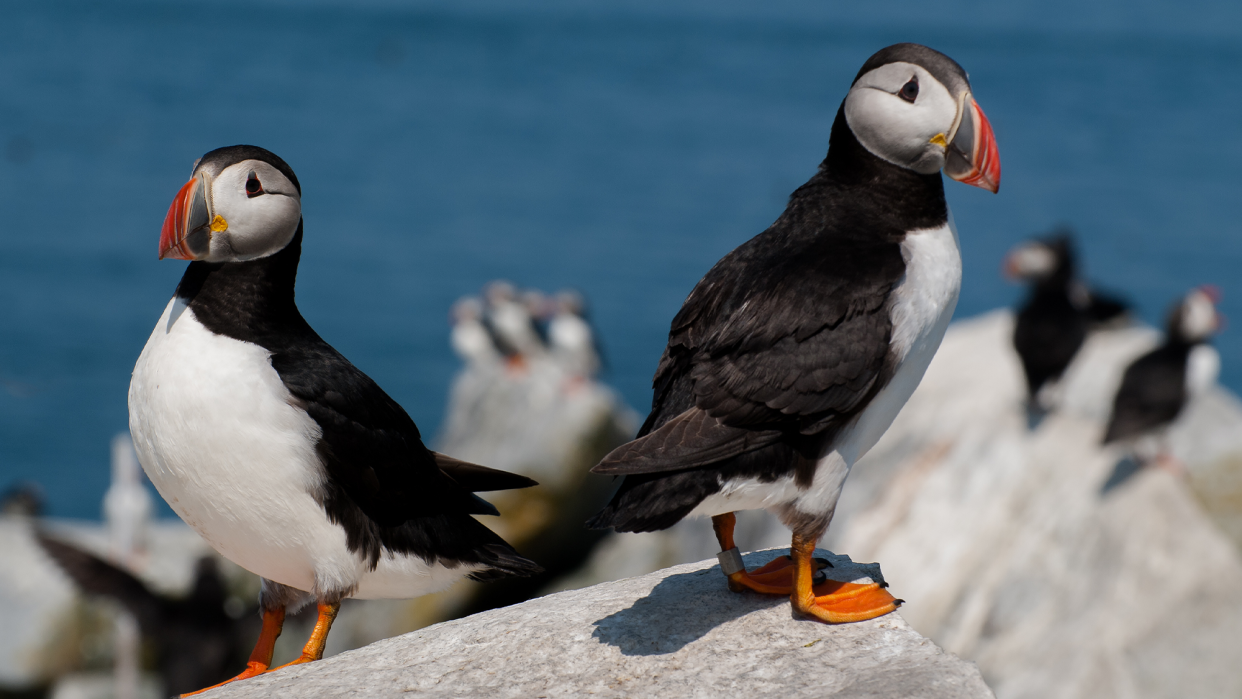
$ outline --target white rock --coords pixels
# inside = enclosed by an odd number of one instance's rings
[[[652,574],[558,594],[440,624],[315,663],[288,669],[224,687],[204,697],[396,697],[400,696],[577,697],[805,697],[980,698],[992,696],[975,667],[945,652],[912,630],[897,613],[862,623],[833,626],[794,618],[787,599],[729,592],[714,560],[680,566]],[[820,552],[833,560],[839,579],[878,575],[878,567],[850,564],[847,558]],[[783,551],[764,551],[747,556],[748,565],[761,565]]]
[[[1137,328],[1094,334],[1064,379],[1063,408],[1029,432],[1022,406],[1023,390],[1020,368],[1010,346],[1011,316],[1000,311],[952,327],[920,387],[874,452],[859,463],[848,483],[828,545],[854,556],[882,561],[894,594],[909,601],[901,612],[913,627],[957,654],[975,660],[1001,699],[1100,697],[1242,696],[1242,593],[1242,561],[1236,548],[1210,521],[1183,480],[1158,469],[1146,469],[1104,493],[1120,454],[1099,445],[1115,388],[1127,363],[1157,341],[1151,329]],[[1172,450],[1195,473],[1242,449],[1242,407],[1219,387],[1192,404],[1169,434]]]
[[[526,358],[521,366],[509,367],[500,364],[467,366],[454,378],[442,433],[437,441],[437,449],[454,457],[533,477],[543,486],[557,491],[580,481],[582,474],[568,466],[578,467],[583,449],[598,448],[587,443],[602,431],[632,436],[638,419],[610,388],[595,381],[567,374],[561,366],[545,356]]]

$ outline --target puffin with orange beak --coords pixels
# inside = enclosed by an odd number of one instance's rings
[[[827,530],[849,470],[880,438],[917,386],[944,336],[958,299],[962,270],[957,235],[945,200],[941,175],[996,193],[1001,167],[992,128],[975,100],[965,71],[948,56],[918,44],[895,44],[876,53],[861,68],[832,125],[828,152],[815,175],[792,194],[784,212],[768,229],[725,256],[697,283],[674,320],[654,378],[652,410],[635,440],[612,451],[592,471],[622,477],[617,492],[588,525],[625,532],[661,531],[688,516],[711,516],[722,551],[718,558],[731,590],[790,596],[795,611],[828,623],[858,621],[890,613],[900,604],[879,581],[856,583],[827,580],[821,569],[829,563],[813,557],[816,542]],[[790,556],[748,572],[732,539],[736,510],[763,508],[775,513],[793,532]]]
[[[1216,308],[1222,298],[1216,286],[1206,285],[1189,291],[1169,311],[1166,323],[1166,334],[1162,344],[1134,360],[1125,370],[1113,402],[1112,413],[1101,443],[1119,447],[1121,452],[1141,465],[1152,463],[1185,476],[1185,467],[1169,450],[1167,431],[1191,402],[1205,393],[1215,383],[1220,371],[1220,354],[1209,342],[1221,329],[1224,319]]]
[[[161,235],[159,257],[192,260],[135,365],[129,393],[130,432],[145,472],[172,509],[225,557],[262,577],[262,630],[247,667],[235,680],[267,672],[286,612],[312,601],[319,607],[316,627],[295,664],[318,660],[342,598],[411,598],[442,589],[463,577],[486,581],[541,571],[472,516],[497,514],[496,509],[473,493],[533,486],[531,479],[456,460],[427,449],[413,420],[378,385],[319,337],[301,316],[293,298],[303,234],[299,181],[285,161],[260,147],[236,146],[211,151],[201,158],[169,209]]]

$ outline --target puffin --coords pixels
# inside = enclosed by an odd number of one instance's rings
[[[1090,330],[1115,320],[1128,310],[1125,302],[1094,290],[1078,278],[1076,257],[1071,233],[1063,227],[1044,237],[1035,238],[1014,247],[1005,258],[1004,274],[1011,279],[1028,283],[1031,290],[1016,316],[1012,343],[1022,364],[1027,384],[1029,405],[1045,411],[1054,401],[1042,390],[1060,378],[1083,344]]]
[[[487,305],[485,320],[500,350],[508,359],[511,368],[519,369],[524,366],[526,358],[542,356],[546,348],[533,315],[524,299],[520,299],[516,289],[511,283],[502,280],[490,283],[483,292]]]
[[[488,366],[499,363],[501,354],[491,331],[483,319],[483,305],[480,299],[468,296],[460,299],[454,304],[450,312],[451,329],[450,336],[450,344],[455,353],[469,366]]]
[[[818,581],[825,561],[813,558],[816,542],[827,531],[849,470],[884,433],[920,381],[942,339],[957,302],[962,272],[957,233],[944,196],[941,170],[952,179],[996,193],[1000,180],[1000,162],[993,130],[974,96],[965,70],[948,56],[922,45],[901,43],[879,50],[862,65],[832,123],[827,154],[812,177],[793,192],[783,213],[771,226],[718,261],[695,286],[672,321],[667,345],[654,375],[652,409],[636,439],[612,451],[591,470],[622,478],[613,496],[587,526],[632,533],[662,530],[689,516],[710,516],[721,551],[718,557],[730,590],[789,596],[796,614],[830,623],[861,621],[894,611],[899,603],[880,581],[863,584]],[[767,509],[792,530],[791,555],[749,572],[733,540],[735,510]]]
[[[1111,415],[1102,440],[1103,445],[1118,445],[1135,457],[1140,464],[1154,461],[1159,465],[1170,465],[1175,472],[1180,469],[1164,447],[1164,434],[1190,401],[1207,390],[1219,376],[1220,364],[1219,352],[1208,343],[1221,326],[1221,317],[1215,308],[1221,297],[1215,286],[1201,286],[1187,293],[1168,313],[1165,338],[1162,344],[1132,362],[1125,370],[1113,403]]]
[[[553,355],[570,376],[586,379],[594,377],[601,368],[601,357],[594,330],[586,317],[585,302],[581,294],[573,290],[562,290],[556,294],[552,302],[554,309],[547,328],[548,342]]]
[[[180,597],[169,596],[153,590],[130,572],[87,551],[37,529],[36,539],[44,551],[85,594],[113,600],[132,614],[155,656],[155,665],[165,692],[178,693],[191,691],[226,678],[234,672],[233,664],[244,659],[248,648],[241,637],[253,632],[256,619],[248,615],[229,615],[227,590],[213,555],[203,556],[195,564],[194,579],[188,594]]]
[[[135,364],[128,396],[130,430],[141,466],[170,507],[224,557],[261,577],[262,630],[246,668],[234,681],[270,670],[273,646],[287,613],[313,600],[319,612],[314,630],[294,664],[319,660],[342,598],[409,598],[439,590],[464,577],[482,581],[537,574],[540,569],[472,516],[498,514],[494,507],[474,493],[534,486],[529,478],[454,459],[426,448],[410,416],[370,378],[328,344],[306,323],[295,302],[295,281],[303,239],[300,184],[290,165],[263,147],[240,145],[213,150],[200,158],[170,206],[161,231],[158,257],[191,261]]]

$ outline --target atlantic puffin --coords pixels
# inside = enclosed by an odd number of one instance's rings
[[[1004,270],[1007,277],[1030,284],[1030,292],[1016,315],[1012,342],[1023,367],[1031,407],[1047,411],[1055,401],[1040,391],[1060,378],[1084,343],[1089,331],[1124,314],[1128,306],[1122,301],[1092,289],[1078,277],[1077,262],[1071,232],[1062,227],[1049,235],[1024,242],[1010,251],[1005,259]]]
[[[135,365],[129,392],[130,427],[138,457],[149,478],[174,511],[223,556],[262,577],[262,630],[242,679],[267,671],[286,611],[313,600],[319,606],[316,627],[295,664],[319,659],[342,598],[409,598],[442,589],[463,576],[482,581],[535,574],[541,569],[471,516],[498,512],[474,493],[532,486],[527,478],[452,459],[427,449],[413,420],[379,386],[318,336],[298,312],[293,289],[303,240],[299,181],[287,162],[263,148],[241,145],[214,150],[201,157],[169,208],[161,233],[158,257],[191,261]]]
[[[479,298],[465,297],[455,303],[450,312],[451,331],[450,336],[450,344],[456,354],[469,366],[487,366],[499,363],[501,355],[491,331],[483,319],[483,305]]]
[[[552,353],[567,373],[576,378],[592,378],[600,371],[601,357],[594,330],[586,317],[586,304],[581,294],[573,290],[562,290],[556,294],[552,302],[553,311],[547,327],[548,341]]]
[[[992,128],[974,98],[966,73],[953,59],[924,46],[906,43],[886,47],[869,58],[859,71],[832,125],[827,155],[809,181],[794,191],[783,214],[766,230],[723,257],[694,288],[671,324],[669,339],[654,376],[652,410],[635,440],[616,449],[592,469],[595,473],[625,476],[609,502],[587,525],[624,532],[660,531],[688,516],[711,516],[720,546],[720,566],[732,590],[789,595],[797,613],[831,623],[865,620],[893,611],[899,602],[881,584],[816,583],[815,543],[827,530],[849,469],[879,439],[919,383],[947,328],[958,298],[962,269],[957,236],[944,196],[941,169],[955,180],[997,192],[1001,168]],[[791,556],[749,573],[733,541],[735,510],[761,508],[774,512],[793,532]]]
[[[1217,350],[1207,343],[1220,327],[1221,319],[1216,309],[1220,296],[1216,287],[1204,286],[1190,291],[1170,310],[1166,323],[1166,335],[1162,344],[1134,361],[1126,369],[1113,402],[1112,413],[1102,440],[1104,445],[1119,444],[1141,463],[1154,462],[1179,470],[1162,443],[1166,431],[1190,401],[1210,387],[1219,375],[1220,359]]]
[[[502,280],[492,282],[485,288],[484,295],[487,304],[485,320],[500,350],[509,360],[511,368],[519,368],[524,365],[525,359],[543,355],[546,347],[529,307],[518,295],[517,291],[511,283]]]

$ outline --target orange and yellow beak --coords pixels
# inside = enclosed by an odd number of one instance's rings
[[[174,199],[165,218],[161,232],[159,251],[159,259],[168,258],[186,260],[195,260],[208,252],[212,228],[210,213],[206,198],[206,182],[202,176],[197,176],[184,185]]]
[[[948,145],[944,172],[952,179],[996,193],[999,188],[1001,173],[999,155],[992,127],[981,109],[968,93],[963,99],[961,120],[953,139]]]

